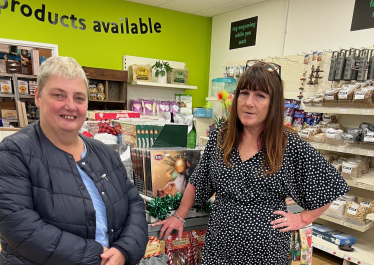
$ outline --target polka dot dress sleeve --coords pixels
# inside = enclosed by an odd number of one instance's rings
[[[188,182],[196,187],[195,201],[201,203],[205,202],[211,198],[215,192],[214,185],[213,187],[212,177],[210,173],[209,167],[215,157],[216,146],[217,136],[217,130],[215,130],[210,136],[206,146],[202,157],[199,162],[198,166],[195,169]]]
[[[337,170],[315,149],[297,136],[292,140],[290,140],[288,148],[292,148],[291,154],[291,158],[294,170],[293,176],[289,176],[286,178],[290,180],[289,185],[290,196],[302,207],[306,210],[313,210],[321,207],[331,202],[340,196],[348,192],[350,188]]]

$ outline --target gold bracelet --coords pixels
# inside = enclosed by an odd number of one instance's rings
[[[172,216],[176,217],[177,219],[183,223],[183,227],[185,225],[186,221],[180,217],[177,213],[176,211]]]

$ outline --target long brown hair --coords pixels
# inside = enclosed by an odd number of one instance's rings
[[[219,149],[219,153],[223,155],[224,163],[231,168],[232,164],[230,163],[233,149],[240,144],[241,138],[243,131],[243,125],[238,117],[237,106],[237,101],[239,96],[240,90],[247,89],[251,91],[260,90],[270,96],[270,101],[268,113],[265,121],[264,128],[258,140],[265,146],[264,160],[261,171],[265,172],[260,175],[274,174],[278,172],[282,164],[284,152],[287,142],[287,136],[285,131],[292,131],[283,125],[284,119],[284,104],[283,85],[281,79],[276,71],[271,72],[264,66],[260,64],[256,64],[246,70],[239,80],[236,90],[228,120],[220,128],[218,134],[217,145]]]

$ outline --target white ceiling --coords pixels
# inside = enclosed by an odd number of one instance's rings
[[[267,0],[126,0],[128,1],[162,8],[169,9],[182,12],[208,17],[212,17],[220,14],[225,13],[245,7],[253,5],[262,2],[269,1]]]

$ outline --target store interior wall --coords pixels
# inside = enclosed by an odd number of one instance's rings
[[[205,17],[119,0],[102,1],[96,0],[83,0],[79,1],[69,0],[62,1],[44,0],[27,1],[23,0],[15,1],[8,0],[8,7],[0,10],[0,38],[46,43],[57,44],[59,49],[59,55],[73,57],[83,66],[123,70],[123,56],[128,55],[151,58],[155,58],[173,61],[185,62],[190,72],[188,84],[197,86],[198,90],[185,92],[193,96],[193,107],[205,106],[205,98],[208,93],[209,77],[209,70],[212,18]],[[121,34],[120,23],[124,23],[124,32],[126,32],[125,17],[132,23],[136,23],[139,27],[139,18],[147,23],[150,16],[153,26],[158,21],[161,25],[161,34],[156,32],[143,34],[133,34]],[[119,24],[119,34],[112,33],[110,27],[107,34],[103,31],[105,27],[101,26],[101,33],[93,30],[95,20],[111,26],[113,22]],[[45,8],[45,22],[37,20],[34,15],[37,9],[41,9],[43,4]],[[52,18],[58,13],[58,21],[55,26],[48,22],[48,12],[52,12]],[[23,5],[27,5],[32,9],[32,15],[28,16],[24,16],[21,11]],[[67,26],[63,26],[60,21],[62,15],[69,16],[64,21]],[[74,24],[77,28],[73,28],[71,18],[72,14],[77,19]],[[22,11],[27,15],[31,9],[24,6]],[[79,19],[84,19],[85,30]],[[12,12],[12,2],[17,3],[14,7]],[[0,1],[3,7],[4,1]]]
[[[374,44],[374,29],[369,29],[354,31],[350,31],[355,0],[347,0],[343,1],[337,0],[287,0],[270,0],[252,6],[213,17],[212,26],[212,36],[210,70],[209,80],[223,76],[224,68],[227,62],[264,58],[279,56],[295,55],[313,51],[334,50],[339,50],[341,47],[347,49],[351,47],[359,48],[364,47],[372,47]],[[257,40],[255,46],[232,50],[229,50],[230,30],[230,26],[232,22],[252,17],[258,16]],[[287,27],[285,35],[285,29],[287,5],[289,6],[287,20]],[[290,94],[295,97],[298,93]],[[284,40],[284,50],[282,46]]]

